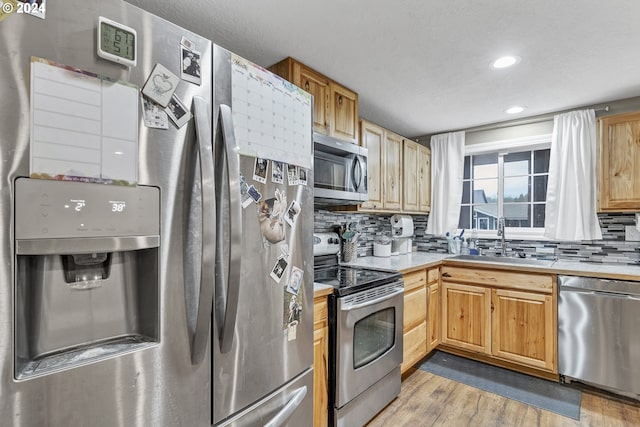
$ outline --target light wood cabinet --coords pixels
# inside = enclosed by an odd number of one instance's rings
[[[419,168],[418,159],[419,155],[418,144],[412,141],[404,139],[403,144],[403,166],[402,170],[403,176],[403,198],[402,205],[404,211],[417,212],[419,209],[419,188],[418,172]]]
[[[362,119],[360,122],[360,144],[368,150],[368,156],[367,160],[368,166],[368,192],[369,200],[361,205],[362,209],[369,209],[374,210],[383,208],[383,180],[385,165],[383,147],[385,139],[385,130],[379,126]]]
[[[441,314],[440,306],[441,302],[440,301],[440,285],[438,281],[427,286],[427,353],[431,352],[434,349],[440,344],[440,312]]]
[[[492,318],[492,355],[530,366],[553,370],[555,364],[554,347],[554,329],[552,299],[552,295],[501,289],[492,289],[492,296],[493,309]]]
[[[598,199],[600,211],[640,211],[640,112],[605,117],[600,120],[600,132],[598,156],[598,168],[599,184]]]
[[[455,283],[443,282],[442,291],[442,343],[458,347],[463,349],[491,355],[490,327],[491,317],[491,290],[481,286],[472,286]]]
[[[313,115],[314,131],[356,144],[358,143],[358,94],[334,81],[315,70],[289,57],[271,66],[269,70],[307,91],[314,96],[314,110]]]
[[[344,140],[357,144],[358,142],[358,95],[354,92],[334,82],[330,82],[329,135]]]
[[[439,337],[437,330],[439,323],[439,267],[404,274],[403,278],[405,290],[404,305],[403,340],[403,363],[401,367],[401,373],[405,372],[419,361],[438,345]]]
[[[418,144],[418,212],[423,213],[430,212],[431,202],[431,150],[423,145]]]
[[[405,293],[404,299],[403,326],[403,362],[401,366],[401,373],[405,372],[426,355],[427,350],[427,274],[426,270],[422,270],[415,272],[403,275]]]
[[[399,211],[402,207],[402,172],[401,168],[402,164],[402,156],[403,138],[396,134],[389,132],[385,132],[385,142],[383,147],[384,153],[384,172],[383,183],[384,187],[383,198],[383,205],[385,210],[395,210]]]
[[[411,213],[429,213],[431,204],[431,153],[430,149],[408,139],[403,139],[403,211]]]
[[[557,281],[555,275],[448,266],[442,266],[442,317],[441,340],[442,344],[470,352],[470,354],[485,355],[490,357],[481,360],[508,361],[527,368],[534,368],[557,374],[557,302],[556,295]]]
[[[313,397],[314,401],[314,427],[326,427],[328,424],[328,322],[328,309],[327,296],[314,298],[314,393]]]

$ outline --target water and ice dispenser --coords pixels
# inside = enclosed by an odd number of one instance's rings
[[[15,278],[14,301],[15,325],[15,378],[19,380],[47,374],[147,348],[159,343],[159,291],[160,199],[159,189],[152,187],[130,187],[22,178],[15,181]]]

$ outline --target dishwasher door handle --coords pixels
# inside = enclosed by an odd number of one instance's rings
[[[561,293],[577,293],[585,295],[591,295],[595,296],[622,299],[628,299],[633,300],[640,301],[638,297],[630,294],[615,292],[609,292],[598,290],[590,290],[568,287],[561,287],[560,290]]]

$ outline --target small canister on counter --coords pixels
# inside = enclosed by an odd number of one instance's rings
[[[387,234],[383,234],[375,239],[373,246],[373,255],[377,257],[391,257],[391,252],[392,240]]]

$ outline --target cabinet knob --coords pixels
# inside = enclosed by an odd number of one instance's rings
[[[446,272],[444,272],[440,275],[443,277],[452,277],[450,273]]]
[[[342,96],[339,96],[338,99],[338,104],[341,105],[342,105],[343,101]]]
[[[305,90],[308,91],[309,91],[310,86],[308,81],[306,81],[305,84]]]

